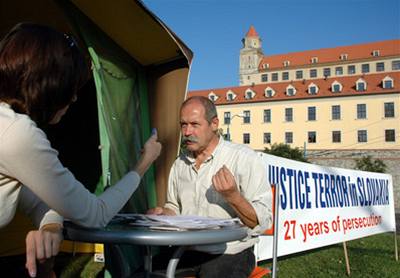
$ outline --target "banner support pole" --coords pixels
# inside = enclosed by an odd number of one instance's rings
[[[277,273],[277,267],[278,247],[278,234],[279,222],[278,224],[279,216],[279,208],[280,204],[279,199],[279,184],[275,184],[275,195],[274,202],[275,200],[274,214],[274,218],[273,222],[274,228],[273,235],[273,255],[272,274],[272,278],[276,278]]]
[[[398,261],[398,251],[397,238],[397,234],[395,229],[394,234],[395,250],[395,260]]]
[[[346,271],[348,276],[350,276],[351,275],[350,266],[348,255],[346,241],[344,241],[343,244],[344,253],[346,265]]]
[[[396,210],[394,207],[393,211],[394,215],[394,221],[395,219],[394,224],[395,222],[394,229],[394,239],[395,255],[395,260],[398,261],[398,252],[397,237],[397,233],[396,216]]]

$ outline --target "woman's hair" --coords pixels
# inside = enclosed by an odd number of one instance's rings
[[[39,126],[47,125],[53,118],[57,111],[69,105],[79,89],[87,81],[89,74],[89,69],[85,59],[72,37],[45,26],[31,23],[19,23],[0,41],[0,101],[8,103],[15,112],[29,115]]]

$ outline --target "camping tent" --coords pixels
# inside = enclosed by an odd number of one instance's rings
[[[179,107],[186,95],[192,52],[170,29],[138,0],[37,0],[33,1],[23,0],[6,1],[2,0],[0,4],[0,35],[2,36],[15,24],[22,21],[28,21],[46,24],[66,33],[72,33],[78,40],[78,44],[86,48],[88,59],[92,61],[93,79],[84,86],[77,102],[59,125],[48,129],[47,133],[54,147],[59,150],[60,160],[92,191],[102,191],[105,187],[113,185],[128,169],[129,165],[137,159],[144,141],[148,138],[152,127],[157,128],[160,141],[163,145],[163,151],[154,168],[145,177],[142,183],[124,209],[130,212],[144,212],[147,208],[164,203],[169,170],[178,152],[179,142],[179,128],[178,119]]]

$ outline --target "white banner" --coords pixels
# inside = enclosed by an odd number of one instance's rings
[[[266,164],[267,175],[271,184],[279,185],[279,191],[278,256],[290,254],[334,244],[385,232],[395,232],[395,217],[392,179],[391,175],[330,167],[326,167],[286,159],[266,154],[259,153]],[[256,255],[258,260],[272,259],[272,236],[260,236],[260,242],[256,248]]]

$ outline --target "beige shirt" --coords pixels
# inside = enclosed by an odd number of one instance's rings
[[[12,219],[18,206],[30,216],[38,227],[48,223],[62,223],[62,216],[69,219],[78,224],[90,227],[100,227],[106,225],[109,221],[123,206],[131,196],[139,184],[141,178],[137,173],[132,171],[127,174],[116,184],[97,197],[89,192],[73,175],[68,169],[64,167],[59,160],[57,151],[52,148],[44,132],[26,115],[15,113],[7,104],[0,102],[0,228],[8,224]]]
[[[259,157],[255,152],[246,146],[224,141],[221,137],[217,146],[211,156],[203,162],[197,171],[194,158],[183,154],[178,157],[171,168],[169,179],[166,207],[174,210],[177,214],[186,215],[193,215],[220,218],[231,218],[238,217],[233,209],[218,192],[214,190],[212,183],[212,177],[224,164],[233,174],[241,194],[253,207],[257,215],[259,225],[253,229],[249,229],[248,237],[243,240],[231,242],[224,244],[218,245],[196,246],[196,250],[212,253],[219,253],[234,254],[254,245],[258,238],[253,236],[261,233],[271,225],[272,221],[272,201],[271,188],[266,177],[266,169]]]

